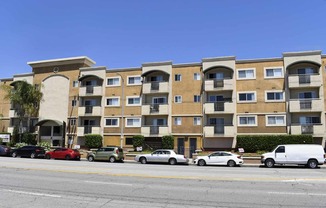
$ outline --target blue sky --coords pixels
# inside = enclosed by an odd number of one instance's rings
[[[0,8],[0,78],[9,78],[16,74],[31,72],[31,68],[25,62],[86,55],[97,62],[96,66],[105,66],[109,68],[118,68],[139,67],[142,63],[171,60],[175,63],[183,63],[200,62],[202,58],[234,55],[239,59],[248,59],[272,57],[281,57],[282,52],[309,50],[322,50],[326,55],[326,27],[324,23],[326,14],[326,0],[256,0],[240,0],[236,1],[228,0],[167,0],[163,1],[143,0],[116,1],[102,0],[2,0]]]

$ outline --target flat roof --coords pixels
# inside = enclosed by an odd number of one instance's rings
[[[53,59],[37,61],[27,62],[27,64],[31,66],[33,68],[41,67],[54,66],[70,64],[85,64],[90,67],[91,66],[95,65],[96,63],[95,61],[86,56],[80,56],[78,57],[73,57],[65,58]]]

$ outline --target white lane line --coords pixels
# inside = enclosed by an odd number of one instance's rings
[[[326,194],[310,193],[303,193],[287,192],[268,192],[268,194],[272,194],[283,195],[297,195],[312,196],[326,196]]]
[[[122,183],[116,183],[108,182],[94,181],[83,181],[86,183],[103,184],[101,185],[110,185],[125,186],[132,186],[132,184]]]
[[[14,190],[2,190],[5,191],[11,192],[13,193],[24,194],[28,195],[41,196],[50,197],[57,198],[61,198],[61,196],[59,195],[46,194],[33,192],[18,191]]]

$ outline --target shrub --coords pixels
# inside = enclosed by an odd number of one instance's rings
[[[174,147],[174,137],[171,135],[165,135],[167,136],[163,136],[162,139],[162,148],[165,149],[173,149]]]
[[[51,144],[48,142],[41,142],[37,145],[42,147],[47,151],[49,151],[51,147]]]
[[[237,148],[244,148],[245,152],[269,151],[271,151],[277,146],[281,144],[313,144],[314,142],[312,135],[238,135],[237,138]]]
[[[95,134],[87,134],[89,135],[85,135],[85,146],[87,146],[89,148],[97,148],[102,147],[102,141],[103,139],[101,135]]]
[[[132,139],[133,143],[133,146],[136,150],[136,147],[143,147],[145,138],[144,137],[143,135],[137,135],[133,136],[133,141]]]
[[[17,148],[18,148],[28,145],[25,143],[16,143],[15,146]]]
[[[24,133],[22,136],[22,142],[25,143],[32,145],[36,145],[37,143],[36,139],[36,135],[35,135],[31,133]]]

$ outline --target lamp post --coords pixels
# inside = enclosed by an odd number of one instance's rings
[[[120,73],[116,72],[116,74],[120,76],[122,82],[121,85],[122,89],[121,92],[121,116],[120,137],[120,146],[122,149],[123,145],[123,140],[124,136],[123,125],[124,109],[124,101],[123,103],[124,99],[124,79]]]

